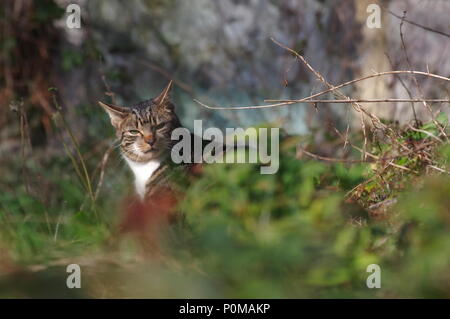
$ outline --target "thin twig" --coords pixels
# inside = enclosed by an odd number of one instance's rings
[[[325,94],[336,90],[349,85],[368,79],[381,76],[396,74],[413,74],[422,75],[439,79],[444,80],[450,82],[450,78],[426,72],[405,70],[398,70],[396,71],[389,71],[376,73],[346,82],[329,89],[320,92],[301,99],[289,100],[265,100],[268,101],[281,101],[281,102],[272,104],[262,105],[240,106],[222,107],[224,106],[211,106],[201,102],[195,98],[194,101],[200,105],[206,108],[216,110],[234,110],[253,109],[274,108],[272,107],[286,106],[303,102],[310,103],[315,102],[312,99]],[[450,100],[446,99],[437,100],[435,101],[447,103],[450,102]],[[412,99],[412,101],[422,102],[424,99]],[[401,99],[402,101],[407,102],[411,102],[411,99]],[[312,100],[314,102],[309,102]]]
[[[296,153],[297,158],[299,158],[304,154],[312,158],[329,162],[333,162],[352,163],[363,163],[368,161],[362,160],[343,159],[337,158],[332,158],[318,155],[307,151],[299,145],[297,148],[297,155]]]
[[[402,47],[406,60],[407,64],[410,69],[412,68],[412,65],[410,61],[408,52],[404,38],[402,28],[406,17],[407,11],[404,11],[403,14],[399,28]],[[446,139],[448,142],[448,138],[443,128],[439,122],[436,119],[433,113],[432,109],[430,105],[424,101],[423,100],[423,104],[429,113],[432,120],[434,124],[438,127],[442,134]],[[424,94],[422,89],[416,77],[414,76],[413,75],[413,80],[416,87],[418,91],[422,98],[424,98]]]
[[[220,106],[210,106],[201,102],[195,98],[194,101],[200,105],[206,108],[216,110],[236,110],[255,109],[259,109],[277,107],[286,106],[295,104],[308,103],[314,104],[315,103],[334,103],[338,104],[357,103],[375,103],[398,102],[402,102],[421,103],[425,102],[436,103],[450,103],[450,99],[387,99],[339,99],[335,100],[331,99],[326,100],[318,99],[320,100],[304,98],[306,99],[292,100],[264,100],[267,102],[279,102],[279,103],[263,105],[241,106],[224,107]]]
[[[194,91],[192,87],[186,83],[176,78],[168,71],[159,66],[143,60],[136,61],[140,64],[149,68],[165,77],[167,79],[172,81],[179,87],[192,96],[194,95]]]
[[[422,133],[438,141],[438,142],[443,143],[443,141],[439,138],[433,134],[425,130],[420,129],[416,128],[415,128],[409,124],[408,123],[408,127],[412,130],[416,132]]]
[[[97,199],[101,188],[103,184],[105,171],[106,165],[108,161],[109,157],[115,146],[113,145],[109,147],[109,148],[105,153],[102,159],[100,167],[100,173],[96,189],[94,196],[95,200]]]
[[[384,99],[348,99],[338,100],[340,99],[334,100],[305,100],[307,101],[299,100],[264,100],[270,102],[283,102],[287,103],[287,102],[310,103],[354,103],[358,102],[365,103],[375,103],[398,102],[402,102],[421,103],[425,102],[438,103],[450,103],[450,99],[421,99],[417,98],[407,99],[403,99],[388,98]]]
[[[410,99],[413,99],[413,96],[410,90],[407,86],[405,82],[403,80],[399,75],[395,75],[395,78],[398,79],[403,88],[404,88]],[[413,114],[416,126],[419,126],[419,123],[415,108],[415,106],[413,102],[411,102],[411,107]],[[392,69],[394,68],[393,62],[392,61],[390,57],[386,52],[385,55],[387,58],[389,62]]]
[[[389,10],[390,9],[382,8],[386,11],[393,16],[399,19],[401,19],[405,22],[407,23],[423,29],[440,35],[445,36],[450,38],[450,34],[448,34],[442,31],[434,29],[431,28],[406,19],[404,19],[400,16]]]
[[[447,171],[436,166],[432,165],[429,165],[427,166],[438,171],[444,173],[450,174],[450,171]]]
[[[53,94],[53,102],[56,109],[56,113],[59,118],[60,122],[59,124],[54,116],[55,124],[62,128],[66,129],[72,143],[81,166],[80,168],[76,159],[72,154],[65,142],[63,138],[61,132],[60,135],[63,146],[71,161],[75,169],[77,174],[86,190],[92,203],[96,217],[99,218],[98,213],[95,204],[95,199],[90,175],[87,168],[84,158],[81,152],[79,144],[72,130],[68,124],[63,114],[61,105],[58,102],[55,94]]]
[[[111,102],[114,104],[118,103],[116,101],[115,93],[111,90],[111,88],[106,79],[106,77],[103,73],[101,76],[102,82],[103,82],[106,89],[105,95],[107,95],[111,97]]]
[[[389,128],[389,127],[382,123],[380,119],[372,113],[367,111],[360,103],[356,102],[352,104],[353,109],[359,113],[360,113],[361,127],[363,133],[364,139],[362,158],[366,160],[366,154],[367,138],[366,127],[364,119],[364,115],[368,116],[372,123],[374,127],[380,127],[386,129],[395,136],[396,132]],[[337,89],[332,84],[325,80],[324,76],[323,76],[310,65],[303,56],[296,51],[284,45],[272,38],[271,37],[272,42],[291,53],[302,61],[310,71],[314,73],[318,79],[328,87],[332,91],[334,96],[337,98],[345,99],[349,100],[350,98]]]
[[[391,161],[387,162],[387,165],[395,167],[403,170],[410,171],[415,173],[419,173],[404,166],[393,163],[393,160],[395,160],[395,158],[390,158],[388,159]],[[386,160],[387,158],[380,157],[375,155],[368,152],[366,152],[366,155],[376,160]],[[347,143],[353,148],[362,153],[364,151],[363,150],[352,143],[350,142]],[[341,133],[337,130],[335,129],[336,132],[343,140],[344,138]]]

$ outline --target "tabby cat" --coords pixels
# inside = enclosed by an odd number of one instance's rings
[[[171,134],[174,129],[181,127],[180,122],[175,112],[173,104],[170,100],[169,95],[172,85],[171,81],[160,95],[152,99],[144,101],[128,107],[123,107],[101,102],[98,103],[107,112],[116,131],[116,135],[120,140],[120,147],[122,155],[134,173],[136,190],[141,199],[147,198],[160,186],[173,187],[175,177],[179,177],[192,168],[190,164],[183,164],[175,165],[171,160],[170,155],[172,147],[177,141],[171,140]]]

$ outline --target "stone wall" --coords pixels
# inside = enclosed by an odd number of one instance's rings
[[[344,125],[350,117],[349,107],[341,105],[323,105],[318,115],[308,104],[269,110],[243,111],[207,111],[193,102],[193,96],[207,103],[225,106],[261,104],[264,99],[300,98],[324,88],[320,82],[298,61],[271,41],[272,37],[304,54],[308,61],[331,82],[335,84],[377,71],[392,69],[409,69],[401,45],[399,29],[400,20],[382,11],[382,29],[368,29],[365,24],[367,5],[376,1],[261,0],[223,0],[219,1],[201,0],[131,1],[110,0],[81,2],[87,13],[86,25],[89,36],[103,56],[103,64],[91,66],[106,75],[113,91],[117,93],[118,102],[125,104],[148,98],[158,92],[172,76],[178,85],[174,96],[185,125],[190,126],[194,117],[209,120],[211,125],[225,126],[231,123],[245,126],[280,119],[286,120],[285,127],[292,132],[305,132],[308,125],[317,126],[330,119]],[[403,31],[413,69],[430,71],[446,76],[450,75],[450,43],[448,38],[405,23]],[[379,3],[400,15],[407,9],[407,19],[441,30],[448,30],[449,2],[440,0],[392,0]],[[349,96],[365,98],[409,97],[398,79],[387,77],[378,80],[365,82],[344,90]],[[367,105],[373,112],[384,118],[408,121],[412,116],[410,103]],[[420,82],[426,95],[433,98],[445,98],[450,93],[444,83],[421,78]],[[412,80],[405,77],[405,83],[415,91]],[[421,105],[417,105],[419,116],[426,116]],[[88,72],[90,82],[100,73]],[[102,91],[93,90],[91,100]]]

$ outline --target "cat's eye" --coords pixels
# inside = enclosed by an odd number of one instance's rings
[[[136,135],[140,134],[140,131],[138,130],[129,130],[128,132],[131,134]]]

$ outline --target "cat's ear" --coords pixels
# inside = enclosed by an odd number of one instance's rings
[[[102,101],[98,101],[98,104],[107,112],[110,117],[111,121],[111,124],[116,128],[118,128],[120,123],[130,114],[130,110],[127,108],[110,104],[101,102]]]
[[[171,105],[170,100],[170,92],[172,88],[173,84],[173,83],[171,80],[168,84],[158,96],[153,99],[153,102],[158,105],[162,106]]]

